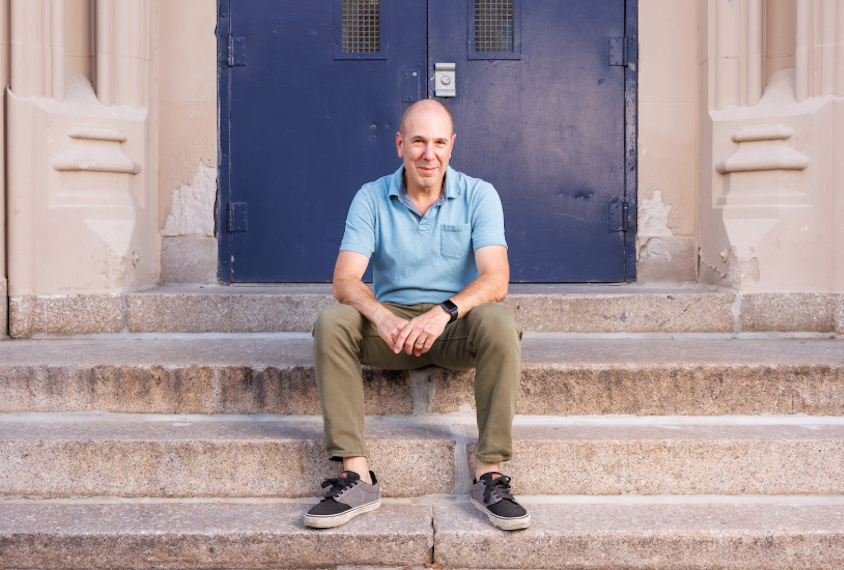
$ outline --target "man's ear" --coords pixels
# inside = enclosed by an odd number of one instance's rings
[[[403,158],[402,145],[402,140],[401,133],[397,131],[396,136],[396,144],[398,156],[399,158]]]

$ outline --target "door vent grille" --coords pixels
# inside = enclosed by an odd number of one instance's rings
[[[376,53],[380,51],[381,19],[381,11],[380,0],[342,0],[342,42],[341,49],[343,53]]]
[[[514,52],[514,13],[513,0],[475,0],[475,26],[474,31],[475,41],[475,52]]]

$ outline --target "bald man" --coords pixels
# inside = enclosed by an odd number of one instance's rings
[[[402,115],[395,145],[403,164],[395,173],[363,186],[352,201],[334,274],[333,291],[340,304],[323,310],[313,329],[316,378],[323,411],[326,453],[331,460],[343,462],[343,473],[322,483],[327,495],[304,516],[305,525],[316,528],[332,528],[381,505],[377,476],[369,469],[364,432],[364,395],[360,364],[393,370],[414,369],[432,365],[453,369],[475,369],[475,394],[479,435],[476,472],[470,502],[497,527],[507,530],[528,528],[531,516],[512,496],[509,477],[500,474],[500,463],[512,457],[512,426],[519,383],[521,329],[509,310],[499,303],[508,294],[509,268],[501,202],[493,186],[449,168],[448,164],[456,137],[450,110],[434,100],[421,100],[409,106]],[[373,266],[373,291],[361,279],[371,259]]]

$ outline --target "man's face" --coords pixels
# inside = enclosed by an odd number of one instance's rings
[[[404,135],[400,132],[396,134],[398,156],[403,159],[406,175],[406,182],[408,190],[428,191],[433,190],[439,191],[447,168],[456,136],[452,131],[452,126],[447,114],[442,110],[432,106],[424,106],[413,111],[406,118]]]

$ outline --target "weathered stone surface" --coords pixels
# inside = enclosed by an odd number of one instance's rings
[[[844,512],[840,505],[814,505],[804,506],[728,504],[646,505],[529,505],[533,523],[529,530],[508,532],[491,528],[488,520],[468,505],[434,506],[435,560],[439,566],[449,568],[602,569],[695,570],[717,569],[766,570],[804,569],[809,570],[837,570],[844,567]]]
[[[513,477],[513,492],[522,494],[601,495],[633,494],[648,495],[754,494],[771,495],[800,494],[844,494],[844,425],[652,425],[587,425],[514,426],[514,459],[506,464],[505,472]],[[466,444],[471,473],[474,469],[476,444],[472,441]]]
[[[734,320],[732,309],[735,293],[704,287],[615,286],[514,285],[506,302],[526,331],[551,332],[733,332]],[[128,323],[131,332],[242,332],[309,331],[320,310],[334,303],[330,285],[251,287],[164,287],[128,295]]]
[[[102,294],[98,295],[77,295],[46,297],[32,295],[18,298],[9,298],[9,335],[15,338],[26,338],[36,333],[55,334],[84,334],[121,332],[122,326],[123,301],[120,295]]]
[[[835,326],[835,332],[840,335],[844,335],[844,293],[839,293],[836,295],[834,316]]]
[[[667,239],[652,237],[639,248],[636,269],[636,277],[637,283],[680,283],[696,281],[697,249],[692,239]]]
[[[642,415],[804,414],[817,415],[844,415],[844,342],[832,340],[554,340],[529,338],[523,341],[523,369],[517,413],[549,415],[631,414]],[[319,415],[320,410],[313,373],[311,340],[234,338],[230,339],[66,340],[18,340],[0,343],[0,413],[17,412],[100,411],[146,413],[263,413]],[[409,372],[364,368],[367,413],[372,415],[413,414],[415,390],[419,412],[448,413],[474,406],[473,372],[453,372],[435,368],[426,369],[431,381],[414,387]]]
[[[250,414],[317,415],[321,413],[313,366],[274,367],[214,366],[162,367],[163,366],[96,366],[92,368],[35,366],[24,367],[0,366],[0,412],[104,411],[129,413]],[[413,392],[408,372],[364,368],[365,411],[369,414],[413,414]]]
[[[183,236],[198,236],[213,237],[215,230],[215,204],[217,197],[217,169],[207,165],[200,160],[197,171],[191,183],[179,187],[173,190],[170,211],[161,234],[168,237]]]
[[[172,287],[127,294],[127,319],[129,330],[133,332],[272,332],[280,331],[301,332],[310,332],[317,316],[322,309],[336,303],[330,293],[330,286],[291,287],[274,287],[270,288],[210,286],[202,289]]]
[[[0,413],[19,412],[89,411],[93,410],[136,413],[258,414],[321,414],[312,361],[312,343],[306,340],[179,340],[109,341],[51,340],[47,341],[13,341],[0,351]],[[409,372],[367,368],[363,372],[367,414],[409,414],[413,412],[413,392]]]
[[[518,293],[519,288],[513,287],[511,293],[504,302],[512,310],[525,331],[543,332],[602,333],[631,332],[733,332],[734,322],[732,307],[735,295],[727,292],[688,292],[684,290],[661,292],[640,292],[634,289],[625,294],[623,287],[606,288],[594,293],[555,293],[543,294],[540,288],[529,294]]]
[[[835,332],[835,309],[837,294],[817,293],[743,293],[741,300],[741,330],[748,332],[776,331],[781,332]]]
[[[66,421],[62,422],[16,421],[0,422],[0,495],[52,497],[87,496],[160,497],[302,497],[322,495],[321,480],[339,472],[340,464],[330,462],[325,456],[321,422],[235,421],[180,421]],[[381,480],[384,496],[413,496],[451,492],[455,486],[454,440],[448,427],[432,425],[385,425],[373,420],[367,430],[371,466]]]
[[[527,339],[523,342],[523,366],[517,414],[587,415],[598,414],[679,415],[776,414],[844,415],[844,343],[831,340],[553,340]],[[432,412],[449,414],[467,406],[474,407],[473,371],[452,371],[432,367],[428,372],[432,383]]]
[[[174,237],[162,239],[161,266],[161,281],[165,283],[182,283],[213,284],[217,282],[218,248],[217,239],[213,237]]]
[[[836,317],[841,295],[837,293],[746,293],[739,304],[733,291],[698,285],[530,285],[513,284],[504,303],[511,308],[526,332],[601,333],[735,333],[737,316],[742,332],[832,332],[844,318]],[[63,298],[26,297],[10,299],[12,336],[22,338],[35,333],[74,334],[120,331],[124,316],[130,332],[234,333],[243,332],[309,332],[321,309],[336,303],[329,284],[265,286],[167,285],[126,295],[127,310],[123,316],[122,299],[107,295],[76,296]],[[167,238],[164,247],[179,251],[193,238]],[[192,263],[199,259],[210,260],[210,255],[194,253],[192,246],[178,255]],[[163,265],[164,279],[178,281],[183,279],[174,273],[180,264]],[[205,249],[216,246],[212,238],[197,238]],[[216,281],[207,262],[203,266],[209,282]],[[187,275],[200,269],[184,266],[178,271]]]
[[[4,568],[48,569],[63,568],[139,569],[234,568],[323,568],[346,564],[395,566],[423,565],[430,560],[432,539],[431,506],[384,505],[377,511],[359,516],[342,527],[323,530],[307,529],[302,524],[302,516],[309,506],[304,504],[257,503],[253,504],[108,504],[60,505],[37,504],[0,504],[0,561]]]
[[[669,415],[787,414],[844,415],[844,366],[711,365],[687,366],[678,365],[628,366],[568,366],[556,364],[527,364],[523,365],[517,413],[539,415],[583,415],[602,414]],[[433,368],[428,372],[434,385],[432,411],[436,413],[451,413],[470,405],[474,410],[473,371],[455,371]]]

